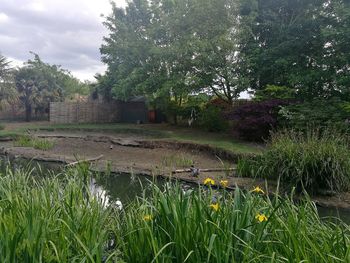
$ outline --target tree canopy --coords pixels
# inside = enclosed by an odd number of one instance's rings
[[[346,0],[306,0],[300,1],[288,0],[130,0],[125,9],[112,5],[112,14],[106,17],[105,25],[109,31],[101,48],[102,59],[108,66],[107,73],[99,78],[99,84],[104,94],[111,94],[120,99],[142,94],[152,98],[162,97],[180,104],[188,95],[205,91],[230,102],[239,97],[240,92],[245,90],[258,91],[273,86],[289,87],[295,96],[303,99],[324,98],[335,96],[348,96],[350,84],[350,2]]]
[[[25,108],[26,114],[26,120],[30,121],[32,116],[32,112],[39,113],[43,113],[47,111],[50,102],[59,101],[63,101],[65,97],[70,95],[81,89],[82,83],[71,75],[69,71],[63,69],[57,65],[51,65],[42,61],[38,55],[34,53],[34,59],[29,59],[23,67],[17,69],[14,73],[14,80],[18,94],[18,98]]]
[[[0,54],[0,97],[1,107],[3,103],[8,103],[14,101],[16,98],[16,93],[13,76],[13,69],[10,65],[10,61],[5,57]]]

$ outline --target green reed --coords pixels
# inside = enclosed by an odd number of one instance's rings
[[[91,175],[87,166],[79,166],[55,175],[50,175],[46,178],[35,176],[32,171],[22,169],[13,171],[9,169],[0,175],[0,262],[303,262],[350,262],[350,227],[340,221],[336,222],[320,220],[314,203],[308,199],[296,205],[292,196],[283,198],[277,196],[271,200],[265,193],[236,190],[232,192],[204,187],[197,187],[184,191],[180,184],[166,184],[162,189],[151,183],[152,190],[150,195],[146,196],[147,191],[120,210],[111,203],[106,203],[103,198],[92,194],[89,186]]]

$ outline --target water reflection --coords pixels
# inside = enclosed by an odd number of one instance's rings
[[[104,175],[103,173],[94,177],[91,183],[91,187],[101,195],[107,196],[109,202],[114,202],[121,201],[122,204],[128,203],[133,200],[138,196],[141,196],[144,190],[147,191],[151,183],[152,178],[144,176],[132,175],[124,173],[119,174],[113,173],[109,175]],[[153,181],[153,182],[159,186],[165,182],[161,180]]]
[[[340,208],[319,207],[318,207],[317,209],[320,217],[325,220],[330,220],[334,222],[338,221],[338,219],[340,219],[344,222],[348,224],[350,224],[350,209]]]

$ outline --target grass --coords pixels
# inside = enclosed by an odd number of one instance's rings
[[[326,192],[340,192],[350,190],[350,159],[349,140],[348,136],[333,129],[318,130],[320,129],[310,129],[305,132],[298,132],[291,130],[283,130],[272,135],[266,151],[263,154],[252,159],[242,159],[238,164],[238,171],[243,176],[256,176],[271,179],[279,180],[290,188],[296,186],[301,191],[305,188],[310,194]]]
[[[163,157],[162,164],[167,167],[171,167],[175,168],[179,167],[184,168],[188,168],[195,163],[193,161],[189,156],[187,156],[184,154],[171,154],[173,155],[168,155]]]
[[[350,227],[341,222],[322,221],[319,217],[315,205],[308,199],[297,205],[289,198],[272,198],[260,193],[245,193],[238,189],[233,194],[224,190],[217,191],[202,187],[185,191],[178,184],[167,184],[164,189],[153,185],[152,195],[139,198],[129,204],[125,204],[121,211],[91,193],[89,188],[90,174],[86,166],[80,166],[49,178],[36,178],[29,170],[8,170],[0,175],[0,262],[165,262],[338,262],[350,262]]]
[[[53,148],[55,143],[46,139],[32,138],[34,137],[25,136],[21,135],[20,137],[19,135],[14,143],[14,146],[21,147],[32,147],[36,149],[43,150],[49,150]]]

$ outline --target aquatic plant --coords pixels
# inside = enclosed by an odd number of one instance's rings
[[[257,190],[244,192],[237,188],[233,193],[223,189],[215,190],[208,186],[185,190],[177,183],[169,183],[162,187],[152,186],[151,195],[146,195],[147,191],[121,209],[112,203],[108,205],[103,197],[92,194],[90,186],[91,174],[85,164],[55,175],[51,175],[46,178],[39,177],[31,170],[7,170],[0,175],[0,262],[166,262],[334,262],[348,262],[350,255],[350,227],[340,221],[323,221],[319,218],[315,204],[308,199],[297,204],[293,203],[293,197],[281,198],[277,195],[273,199]]]
[[[327,129],[323,130],[317,129],[310,129],[304,133],[291,130],[285,130],[272,134],[271,140],[266,149],[262,154],[252,158],[243,158],[238,162],[237,171],[242,176],[250,176],[261,177],[269,179],[280,180],[287,188],[291,189],[295,186],[300,192],[304,190],[311,194],[325,192],[338,192],[350,189],[350,159],[349,138],[345,135],[333,129]]]
[[[117,218],[115,233],[122,258],[127,262],[328,262],[346,262],[350,256],[350,230],[348,226],[340,222],[334,223],[323,221],[319,218],[315,204],[308,199],[298,204],[293,203],[293,196],[283,199],[277,196],[271,200],[267,195],[262,195],[259,187],[245,193],[238,189],[233,193],[223,189],[218,192],[206,187],[184,192],[179,185],[167,185],[164,189],[154,186],[153,196],[143,197],[128,206]],[[150,220],[146,220],[142,215],[152,215]]]
[[[39,178],[34,175],[31,170],[20,170],[12,171],[8,169],[0,177],[0,262],[101,262],[109,257],[109,262],[116,257],[117,251],[109,251],[111,216],[111,209],[105,208],[98,196],[92,196],[82,175],[82,171],[78,168],[50,178]]]

